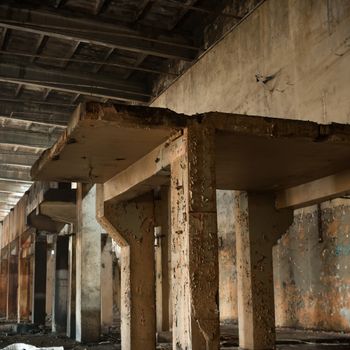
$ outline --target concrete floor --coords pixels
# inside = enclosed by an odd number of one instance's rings
[[[30,344],[38,347],[51,346],[62,346],[66,349],[72,349],[79,350],[88,349],[105,350],[120,349],[120,338],[119,334],[115,333],[104,335],[99,343],[89,344],[80,344],[64,336],[58,336],[44,331],[34,334],[28,334],[22,335],[10,333],[8,324],[2,322],[0,325],[0,349],[1,349],[11,344],[20,342]],[[307,331],[288,329],[278,329],[277,334],[277,350],[284,350],[289,349],[307,350],[350,349],[350,334],[313,331]],[[221,328],[221,349],[226,350],[234,350],[238,349],[238,332],[237,327],[230,325],[223,325]],[[166,333],[161,335],[162,341],[158,345],[157,349],[168,350],[172,349],[170,341],[165,342],[170,335]]]

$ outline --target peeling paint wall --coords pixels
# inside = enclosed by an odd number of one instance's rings
[[[287,233],[281,239],[274,251],[276,317],[278,326],[297,327],[341,331],[350,331],[350,203],[350,199],[339,199],[330,202],[326,202],[321,205],[321,216],[318,215],[317,206],[301,209],[295,212],[294,222]]]
[[[320,215],[317,206],[313,206],[295,211],[294,221],[287,233],[283,235],[274,249],[275,308],[277,325],[281,327],[316,329],[350,332],[350,199],[338,199],[322,203]],[[220,316],[221,322],[237,322],[235,229],[232,215],[235,193],[231,191],[217,191],[219,251],[220,289]]]

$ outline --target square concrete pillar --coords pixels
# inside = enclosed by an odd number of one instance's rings
[[[52,319],[53,307],[54,298],[55,278],[55,264],[56,266],[55,257],[56,259],[55,252],[56,240],[54,235],[50,234],[52,235],[47,235],[47,260],[46,258],[47,263],[46,284],[46,314],[48,318]]]
[[[96,185],[91,188],[84,185],[79,184],[77,191],[77,222],[76,245],[76,340],[82,342],[95,342],[99,340],[101,332],[101,249],[101,237],[102,229],[96,219]]]
[[[170,190],[169,186],[162,186],[156,195],[155,206],[156,227],[155,230],[155,255],[156,277],[156,298],[157,320],[157,332],[168,331],[170,330],[170,291],[169,273],[169,259],[170,221]]]
[[[17,238],[12,242],[8,245],[9,253],[8,251],[9,256],[8,263],[7,298],[7,312],[6,316],[7,320],[17,320],[18,306],[18,265],[19,243],[19,239]]]
[[[101,239],[101,326],[104,332],[108,332],[113,323],[113,262],[112,241],[111,237],[106,234],[102,234]]]
[[[121,247],[121,344],[121,349],[126,350],[142,350],[146,349],[153,350],[156,346],[156,316],[155,293],[154,230],[154,207],[153,194],[147,194],[136,199],[127,202],[119,203],[111,201],[104,203],[99,202],[103,207],[102,212],[99,208],[99,219],[113,239],[115,239]]]
[[[30,312],[31,308],[30,306],[31,302],[30,295],[30,289],[31,283],[30,279],[32,278],[31,274],[31,265],[30,267],[31,262],[29,257],[22,257],[22,253],[19,259],[19,270],[18,293],[18,317],[17,322],[25,321],[29,321]]]
[[[69,253],[68,262],[68,301],[67,324],[67,336],[75,340],[76,316],[75,318],[76,306],[76,238],[73,234],[69,238],[69,250],[68,255]]]
[[[56,239],[55,260],[55,279],[54,298],[53,302],[52,323],[52,330],[57,333],[64,334],[66,333],[67,325],[67,317],[68,295],[68,251],[69,237],[65,235],[58,235]]]
[[[272,247],[293,221],[293,213],[289,210],[276,211],[274,195],[268,194],[263,194],[240,192],[236,198],[235,209],[236,235],[237,263],[237,291],[238,305],[239,339],[240,348],[251,350],[275,349],[275,316],[273,274],[272,253]]]
[[[0,317],[6,317],[7,301],[7,284],[8,262],[8,253],[6,247],[5,247],[1,249],[0,274]]]
[[[46,287],[47,265],[47,242],[46,235],[38,233],[34,235],[34,248],[33,281],[33,294],[32,317],[32,321],[34,324],[45,325],[46,313]]]
[[[214,130],[195,123],[184,130],[184,136],[186,140],[185,154],[174,160],[171,165],[171,200],[172,240],[171,255],[172,263],[173,339],[173,349],[213,350],[219,349],[219,321],[218,288],[219,284],[218,257],[217,219],[216,206],[216,187]]]

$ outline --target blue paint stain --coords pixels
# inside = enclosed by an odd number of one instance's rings
[[[340,245],[338,245],[335,249],[335,255],[338,256],[349,256],[350,254],[350,246]]]
[[[342,308],[340,312],[341,316],[343,316],[348,322],[350,325],[350,310],[346,308]]]

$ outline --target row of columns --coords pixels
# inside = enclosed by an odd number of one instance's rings
[[[156,332],[172,324],[173,350],[195,349],[218,350],[220,345],[219,312],[219,285],[215,153],[214,130],[198,123],[194,123],[184,130],[185,150],[180,156],[174,156],[171,163],[170,203],[157,203],[157,194],[149,193],[121,203],[117,197],[101,203],[103,196],[103,187],[98,185],[99,220],[108,232],[121,246],[121,322],[122,350],[155,349]],[[274,196],[270,193],[254,193],[241,191],[235,204],[239,340],[241,349],[275,349],[275,327],[272,258],[272,247],[292,222],[292,212],[285,210],[279,211],[275,209]],[[163,239],[162,228],[167,227],[166,218],[170,208],[171,228],[170,242],[171,266],[169,276],[164,276],[164,269],[160,271],[160,262],[169,259],[163,251],[168,243]],[[171,300],[170,310],[159,297],[164,292]],[[170,279],[171,291],[164,289],[162,283],[169,283],[166,278]],[[173,318],[169,322],[169,310]],[[156,249],[153,243],[156,236]]]
[[[216,192],[215,149],[215,130],[197,123],[184,129],[185,151],[171,160],[170,195],[164,187],[157,194],[149,193],[125,202],[120,202],[115,199],[103,203],[103,214],[98,216],[101,224],[121,246],[120,260],[121,276],[121,329],[123,350],[156,349],[156,332],[172,328],[174,350],[196,349],[219,350],[220,331],[219,326],[219,281]],[[240,347],[244,349],[272,349],[275,345],[275,332],[272,261],[272,247],[291,222],[293,214],[289,211],[276,211],[273,196],[269,194],[241,192],[235,204],[238,308]],[[95,341],[99,338],[101,327],[101,315],[111,318],[108,309],[101,309],[101,296],[111,300],[112,283],[105,279],[101,284],[101,234],[103,230],[96,221],[97,205],[102,205],[95,186],[79,185],[77,196],[77,225],[75,238],[58,235],[56,240],[55,281],[53,312],[53,330],[60,332],[67,331],[79,341]],[[46,251],[40,236],[36,235],[34,270],[33,317],[43,323],[44,297],[43,287]],[[1,261],[7,261],[8,273],[7,294],[12,296],[17,294],[18,252],[18,242],[14,241]],[[6,313],[9,317],[15,316],[16,305],[7,302]],[[111,269],[103,261],[104,269]],[[98,192],[102,192],[102,187],[98,185]]]
[[[52,316],[52,331],[72,337],[85,342],[99,340],[102,322],[105,328],[112,326],[113,318],[113,256],[111,250],[111,240],[106,234],[102,235],[102,229],[98,224],[94,215],[90,215],[95,206],[95,196],[91,193],[83,203],[84,209],[79,211],[84,213],[77,233],[65,234],[50,234],[34,230],[27,234],[25,243],[22,239],[22,235],[1,250],[0,281],[0,314],[8,320],[16,322],[31,322],[38,325],[45,325],[47,316]],[[101,293],[105,296],[103,300]]]

